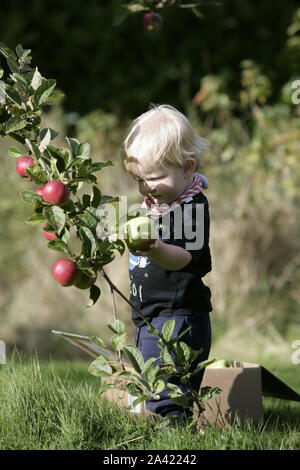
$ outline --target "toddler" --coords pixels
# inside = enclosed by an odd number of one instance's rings
[[[146,251],[131,251],[129,271],[130,281],[130,300],[143,314],[151,324],[161,332],[164,324],[167,320],[175,320],[174,338],[190,326],[190,330],[180,339],[196,350],[204,349],[194,362],[191,370],[194,370],[198,363],[208,358],[211,344],[210,312],[212,310],[210,289],[201,280],[211,269],[211,258],[209,244],[209,208],[207,199],[202,191],[208,187],[208,180],[197,172],[202,162],[202,155],[208,145],[207,141],[196,135],[188,119],[171,105],[152,105],[149,110],[137,118],[133,123],[124,141],[124,165],[126,170],[137,181],[141,195],[145,197],[141,207],[149,208],[159,226],[159,236]],[[135,341],[146,362],[151,357],[159,358],[160,352],[157,344],[158,338],[149,334],[145,323],[133,308],[132,319],[136,326]],[[160,395],[160,401],[147,400],[146,405],[149,410],[164,417],[179,416],[184,418],[192,415],[167,397],[169,392],[166,388]],[[198,392],[205,371],[201,371],[193,380],[193,389]],[[184,394],[188,394],[186,388],[178,382]],[[172,377],[166,378],[174,383]]]

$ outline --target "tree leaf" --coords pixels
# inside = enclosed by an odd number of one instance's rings
[[[126,344],[126,339],[127,337],[125,331],[124,333],[120,333],[113,336],[111,339],[112,346],[115,351],[122,351]]]
[[[24,128],[25,126],[26,128],[27,123],[25,120],[18,116],[13,116],[7,121],[6,126],[6,133],[8,134]]]
[[[90,288],[90,298],[91,302],[87,305],[87,308],[91,307],[96,303],[99,298],[101,294],[100,288],[94,285]]]
[[[97,186],[93,186],[93,193],[91,199],[91,203],[93,207],[97,209],[100,203],[101,199],[101,192]]]
[[[151,364],[151,366],[147,368],[144,374],[145,380],[152,386],[156,378],[157,374],[159,371],[159,366],[152,366]]]
[[[91,336],[91,340],[96,344],[103,348],[106,348],[106,345],[104,341],[100,337],[96,336]]]
[[[13,58],[9,57],[8,59],[7,57],[7,63],[12,73],[13,72],[18,73],[20,70],[18,63]]]
[[[116,319],[113,323],[109,324],[108,327],[112,332],[116,334],[125,333],[125,323],[118,319]]]
[[[90,364],[88,371],[93,375],[98,377],[107,376],[111,376],[113,372],[112,368],[111,367],[107,361],[103,356],[100,356]]]
[[[157,359],[153,357],[150,358],[145,362],[143,367],[141,371],[142,375],[143,374],[146,372],[148,368],[152,366],[152,365]]]
[[[67,244],[66,244],[61,240],[52,240],[54,241],[49,241],[47,244],[48,248],[49,248],[56,251],[63,252],[67,254],[70,254]]]
[[[165,382],[163,380],[159,380],[155,383],[154,388],[154,393],[156,394],[160,394],[165,388]]]
[[[28,204],[32,204],[37,200],[41,200],[41,196],[36,193],[36,192],[28,190],[27,190],[20,192],[20,196],[23,201],[24,202]]]
[[[35,225],[45,221],[45,218],[43,214],[34,214],[25,220],[26,223],[30,225]]]
[[[167,320],[163,326],[162,330],[162,334],[164,339],[169,342],[171,338],[174,331],[175,325],[175,320]]]
[[[32,179],[34,181],[39,184],[44,184],[48,182],[47,177],[44,171],[37,165],[33,166],[35,167],[30,167],[27,169],[27,173]]]
[[[77,149],[77,158],[85,159],[89,158],[90,154],[90,145],[87,143],[82,143],[84,144],[80,144]]]
[[[25,154],[25,152],[18,149],[19,148],[13,147],[9,147],[8,151],[8,155],[13,158],[18,158]]]
[[[31,87],[35,90],[36,90],[41,86],[42,82],[42,76],[38,70],[37,66],[36,68],[31,81]]]
[[[48,79],[50,80],[47,80],[38,87],[33,96],[33,99],[36,105],[39,106],[45,103],[46,103],[50,96],[56,85],[56,81],[52,79]]]
[[[12,86],[5,84],[5,86],[3,89],[4,94],[6,95],[9,100],[19,106],[21,106],[22,101],[18,93]]]
[[[125,346],[125,350],[130,361],[135,370],[139,373],[141,373],[141,371],[144,365],[144,360],[142,355],[138,348],[132,345]]]
[[[80,143],[77,139],[73,138],[70,138],[66,137],[66,139],[70,148],[71,153],[73,160],[76,159],[77,155],[77,150],[80,144]]]
[[[82,247],[82,254],[88,258],[91,257],[96,248],[96,241],[94,236],[90,229],[87,227],[81,227],[79,231],[81,237],[83,242]]]
[[[62,208],[58,207],[60,206],[46,206],[43,211],[45,217],[53,228],[58,234],[60,234],[64,228],[66,219],[65,214]]]

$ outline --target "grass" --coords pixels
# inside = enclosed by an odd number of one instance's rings
[[[88,363],[82,362],[41,362],[34,356],[27,359],[14,355],[9,363],[0,369],[0,391],[2,405],[0,409],[0,449],[86,450],[111,449],[130,450],[135,449],[158,450],[174,450],[201,449],[206,450],[223,449],[280,449],[289,450],[300,449],[300,409],[299,404],[282,400],[264,399],[265,421],[259,425],[253,425],[250,421],[242,424],[237,421],[225,429],[207,428],[204,434],[198,432],[194,433],[174,427],[163,432],[159,420],[149,421],[142,417],[132,415],[108,404],[98,393],[98,379],[87,373]],[[280,368],[274,372],[296,389],[300,389],[300,377],[289,369]]]

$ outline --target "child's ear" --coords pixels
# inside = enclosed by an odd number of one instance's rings
[[[194,159],[187,159],[184,164],[184,173],[186,177],[189,177],[195,172],[196,164]]]

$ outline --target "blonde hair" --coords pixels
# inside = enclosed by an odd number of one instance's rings
[[[195,171],[203,164],[202,157],[205,150],[209,145],[208,141],[196,135],[189,121],[183,114],[173,107],[169,105],[151,105],[149,111],[144,113],[134,120],[130,128],[124,141],[124,145],[123,162],[126,170],[130,171],[132,165],[140,164],[148,170],[165,168],[168,163],[182,168],[186,159],[190,158],[194,159],[196,164]]]

